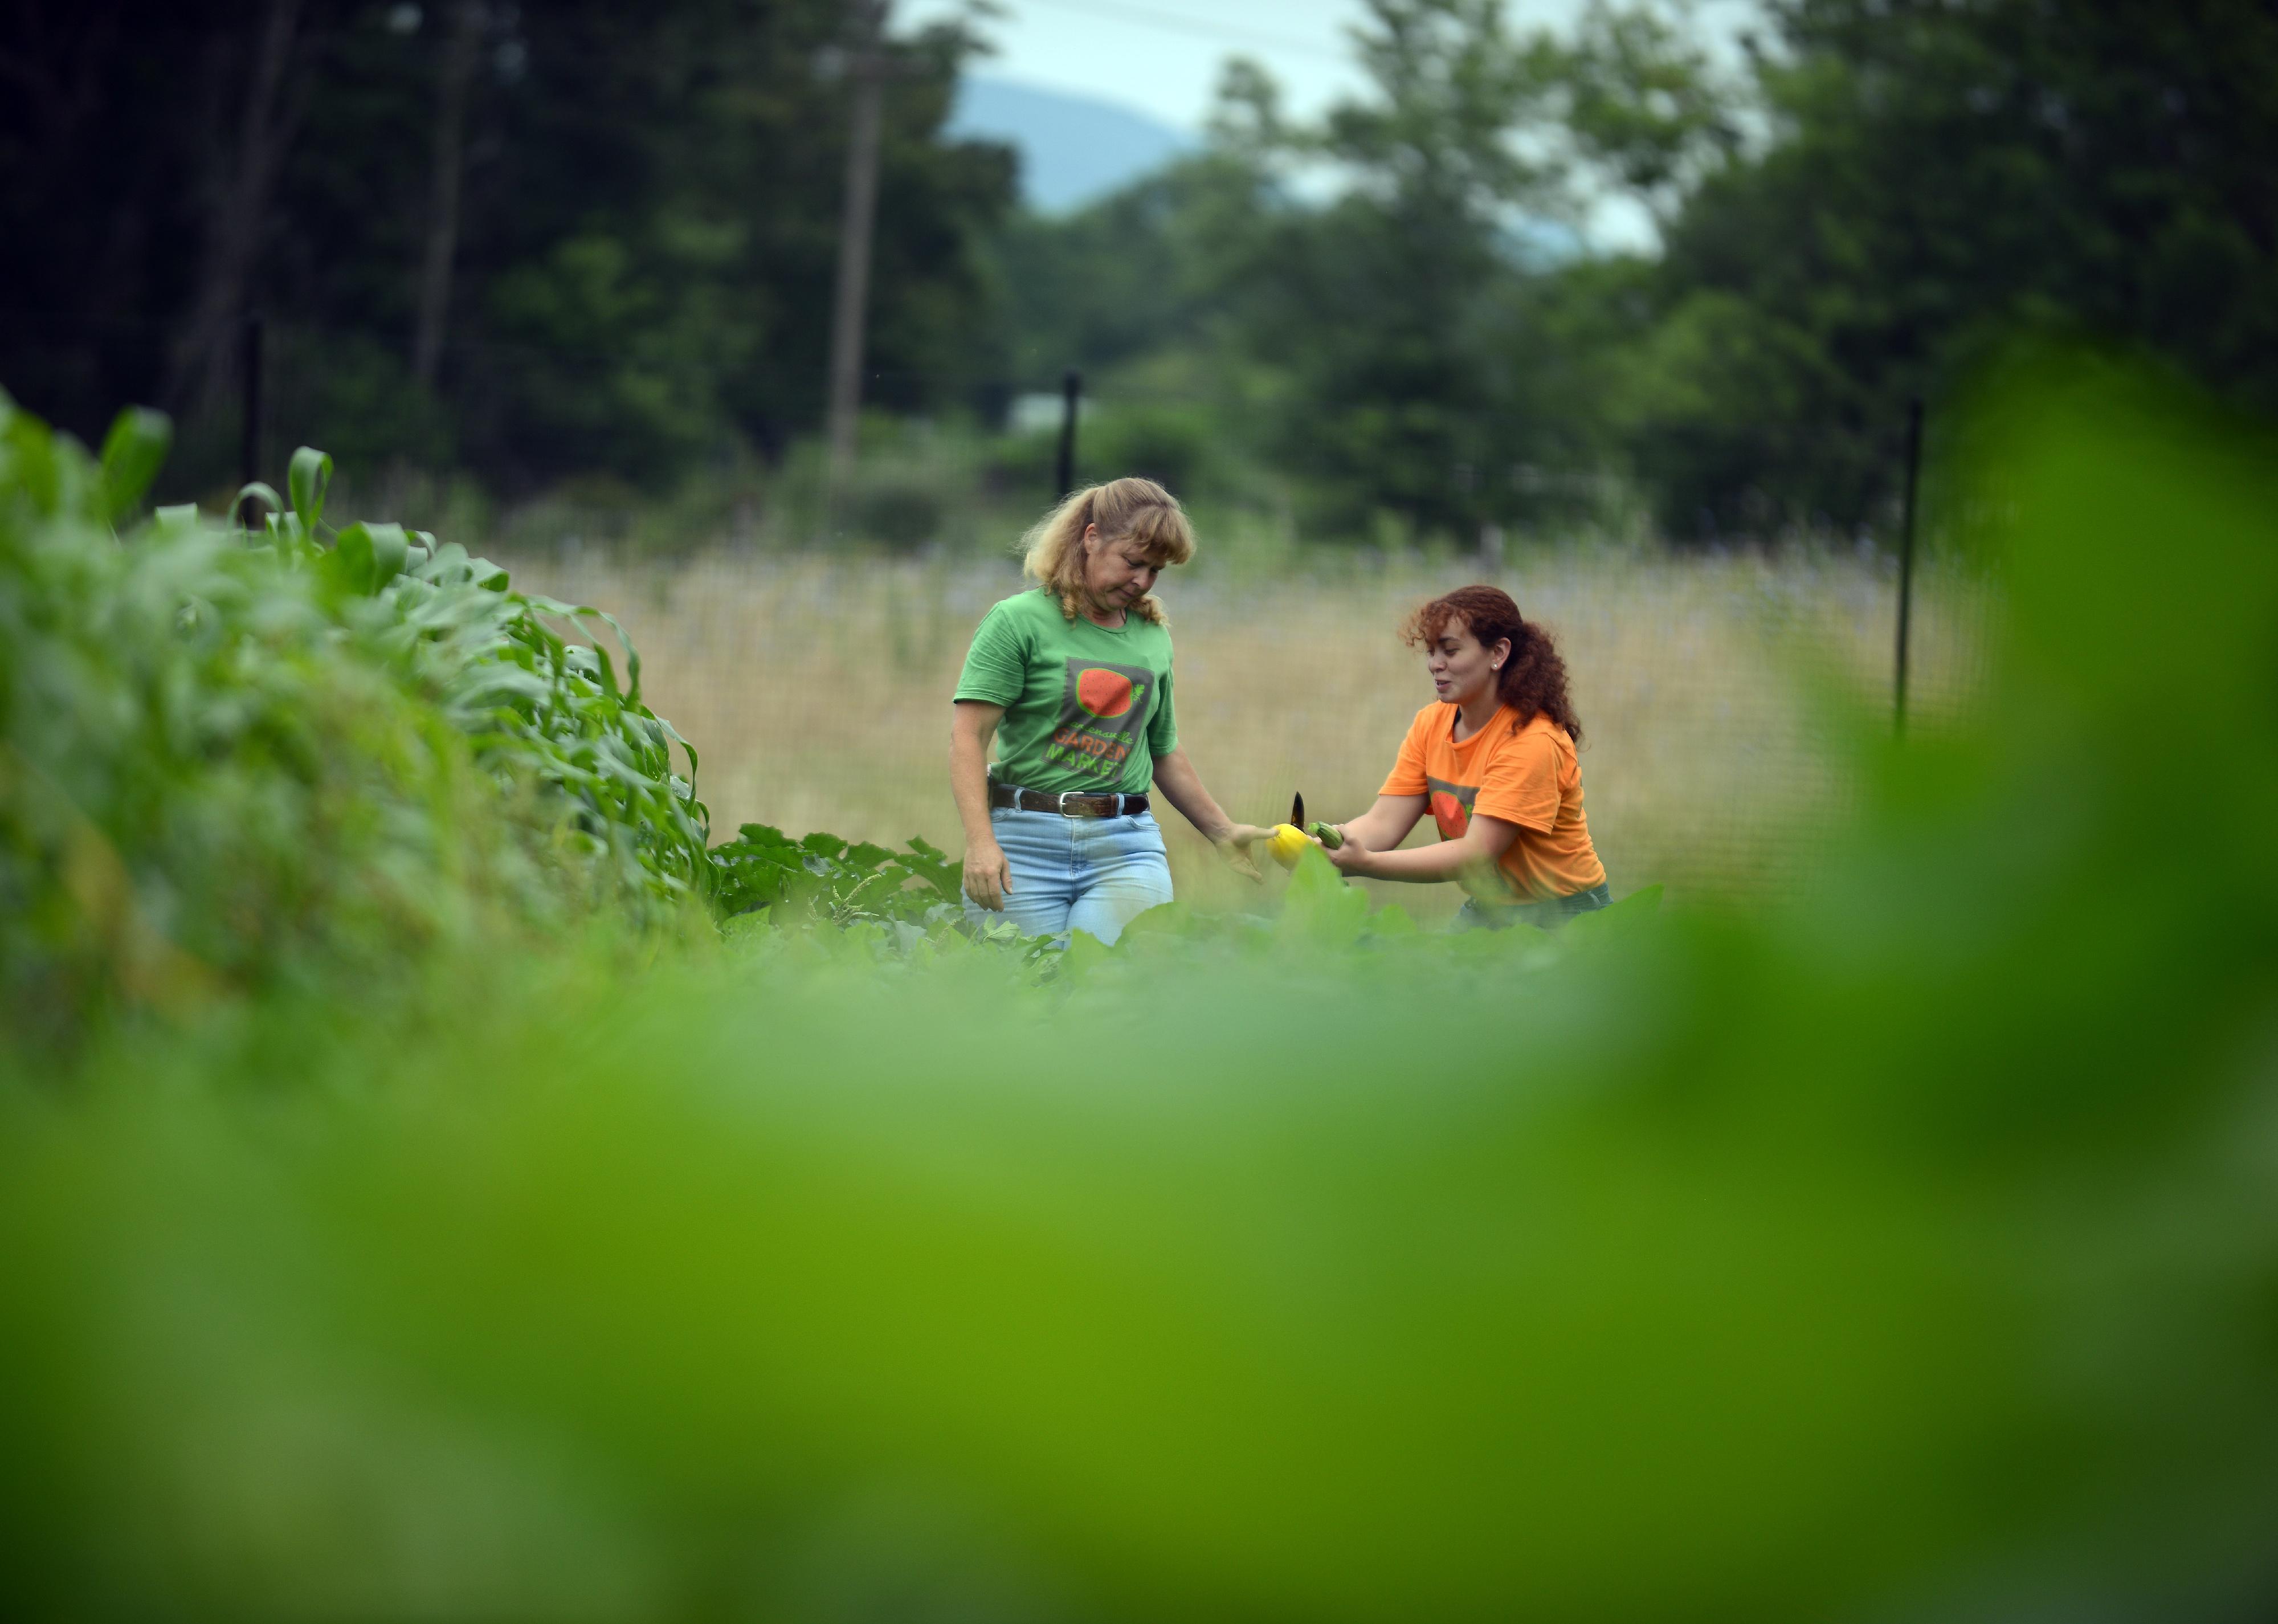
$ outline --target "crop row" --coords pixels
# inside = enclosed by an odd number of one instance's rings
[[[699,753],[642,700],[639,655],[607,612],[514,590],[506,571],[432,534],[384,523],[326,524],[330,457],[305,447],[292,457],[287,494],[249,485],[236,505],[258,523],[218,522],[185,505],[134,518],[169,445],[167,419],[148,410],[122,413],[97,457],[0,395],[0,995],[26,1025],[68,1034],[103,1007],[195,1003],[225,990],[394,972],[424,946],[496,931],[547,934],[594,915],[668,930],[785,904],[811,917],[941,922],[959,892],[955,864],[920,841],[899,853],[815,834],[798,842],[758,823],[716,848],[695,782]]]

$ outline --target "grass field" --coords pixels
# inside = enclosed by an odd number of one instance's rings
[[[1888,563],[1823,552],[1719,555],[1577,549],[1527,555],[1493,577],[1559,638],[1586,734],[1582,760],[1589,823],[1617,892],[1657,882],[1693,900],[1791,890],[1809,874],[1816,838],[1847,793],[1823,747],[1826,729],[1859,707],[1888,707],[1895,581]],[[643,654],[648,697],[703,753],[699,785],[722,836],[745,820],[887,841],[919,833],[955,854],[961,844],[945,781],[947,701],[971,632],[990,604],[1020,587],[1015,564],[715,553],[677,564],[508,555],[520,586],[617,609]],[[1397,627],[1416,602],[1479,575],[1472,560],[1358,562],[1342,554],[1270,568],[1208,555],[1163,585],[1177,645],[1181,738],[1220,801],[1238,818],[1271,823],[1302,789],[1312,816],[1339,818],[1365,809],[1415,709],[1432,697],[1418,656],[1399,641]],[[1981,677],[1976,599],[1933,573],[1917,597],[1914,711],[1926,727],[1955,714]],[[1245,891],[1175,814],[1164,815],[1180,892],[1209,906],[1240,906]],[[1454,888],[1372,885],[1427,923],[1453,911]]]

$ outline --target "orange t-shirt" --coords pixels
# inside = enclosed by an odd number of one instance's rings
[[[1380,790],[1380,795],[1425,795],[1443,841],[1462,838],[1474,813],[1500,818],[1518,826],[1517,837],[1502,855],[1497,865],[1513,896],[1501,900],[1539,900],[1586,891],[1607,878],[1587,832],[1577,753],[1569,733],[1540,713],[1515,729],[1513,713],[1502,707],[1483,728],[1460,742],[1452,736],[1460,711],[1453,703],[1434,702],[1419,710],[1401,747],[1395,767]]]

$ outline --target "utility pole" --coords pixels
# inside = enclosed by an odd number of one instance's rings
[[[241,329],[240,377],[241,386],[240,462],[241,488],[259,479],[263,410],[264,352],[264,319],[257,312],[247,312]],[[233,522],[250,525],[245,506],[234,507],[231,516]]]
[[[306,109],[313,75],[306,66],[310,34],[301,27],[303,0],[269,0],[243,56],[249,76],[240,98],[238,132],[233,149],[214,154],[213,201],[183,326],[174,347],[163,399],[176,411],[218,407],[226,397],[231,333],[256,293],[264,239],[278,184]],[[243,4],[229,11],[251,11]]]
[[[487,19],[483,0],[460,0],[442,62],[432,165],[429,212],[419,283],[414,345],[414,373],[422,385],[432,387],[438,372],[445,334],[459,218],[465,121],[470,92]]]
[[[892,0],[848,0],[854,42],[847,63],[852,88],[852,113],[837,279],[830,360],[828,421],[830,502],[833,517],[853,472],[860,406],[866,313],[875,212],[881,142],[882,88],[886,68],[882,47]]]
[[[1900,738],[1906,733],[1912,593],[1924,408],[1919,397],[1909,402],[1907,422],[1896,633],[1894,732]]]
[[[1063,381],[1063,417],[1055,469],[1055,485],[1052,501],[1057,502],[1070,494],[1074,487],[1075,456],[1082,387],[1080,372],[1071,369],[1066,372]]]

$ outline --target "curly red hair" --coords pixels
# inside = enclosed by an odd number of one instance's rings
[[[1540,714],[1565,731],[1578,747],[1584,733],[1569,696],[1566,668],[1546,629],[1524,618],[1512,597],[1498,588],[1482,584],[1462,587],[1424,604],[1409,620],[1403,635],[1410,645],[1426,648],[1438,640],[1450,623],[1458,620],[1484,647],[1508,638],[1512,648],[1499,674],[1498,696],[1514,713],[1513,731]]]

